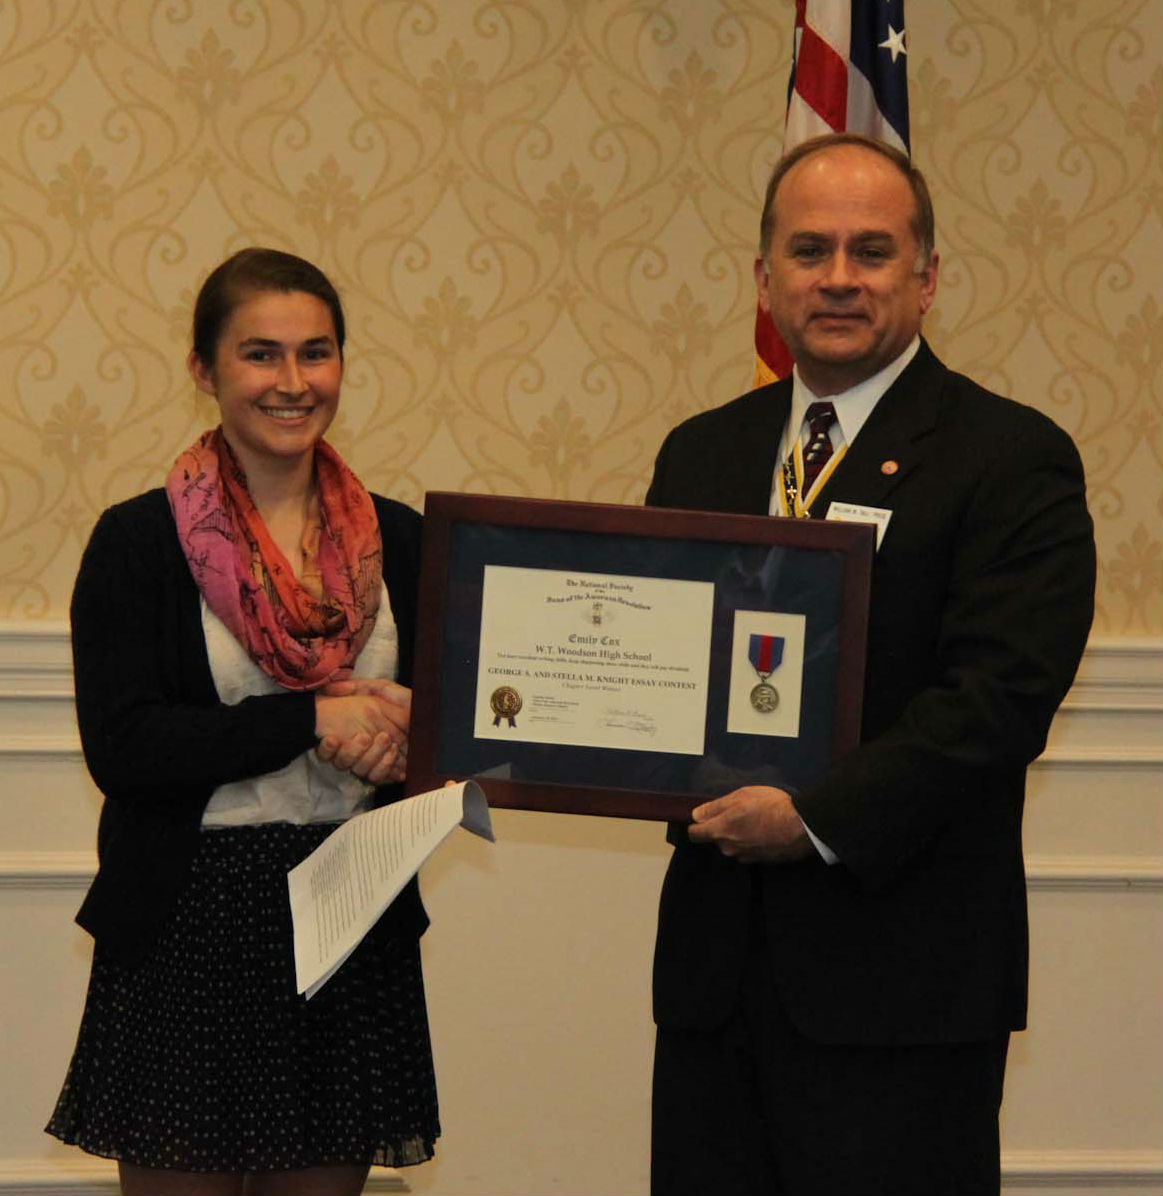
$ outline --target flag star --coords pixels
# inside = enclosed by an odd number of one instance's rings
[[[905,39],[905,30],[895,31],[890,23],[888,27],[888,35],[885,41],[878,44],[878,48],[884,48],[889,50],[892,56],[892,61],[894,65],[899,54],[906,54]]]

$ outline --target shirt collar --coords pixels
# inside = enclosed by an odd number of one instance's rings
[[[917,334],[901,354],[879,372],[847,390],[827,397],[834,405],[843,443],[851,445],[878,402],[914,358],[920,346],[920,338]],[[802,380],[797,367],[793,372],[793,384],[791,409],[779,458],[783,460],[800,431],[808,405],[819,400]]]

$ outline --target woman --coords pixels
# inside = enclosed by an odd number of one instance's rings
[[[100,518],[84,554],[71,607],[78,718],[87,765],[105,797],[98,836],[99,869],[77,919],[95,938],[93,969],[78,1044],[48,1132],[93,1153],[119,1160],[123,1193],[359,1193],[371,1164],[400,1166],[430,1159],[439,1129],[418,942],[428,922],[413,881],[330,982],[310,1002],[296,995],[286,873],[353,812],[397,798],[405,763],[420,517],[400,504],[369,494],[322,438],[335,414],[341,386],[344,319],[336,291],[315,266],[283,252],[249,248],[213,270],[197,298],[189,370],[198,389],[217,398],[222,422],[178,458],[164,486],[108,509]]]

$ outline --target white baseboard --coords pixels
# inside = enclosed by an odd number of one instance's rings
[[[1045,1151],[1002,1152],[1002,1196],[1090,1196],[1156,1196],[1163,1191],[1163,1153],[1142,1151]]]
[[[0,1192],[8,1196],[85,1196],[104,1196],[119,1193],[116,1163],[93,1158],[78,1153],[75,1158],[49,1160],[17,1159],[0,1160]]]
[[[76,1158],[62,1158],[51,1160],[16,1159],[0,1160],[0,1196],[118,1196],[119,1188],[116,1163],[78,1153]],[[373,1196],[380,1193],[407,1193],[411,1191],[402,1174],[394,1169],[377,1167],[372,1170],[364,1189],[365,1196]]]
[[[1163,1155],[1150,1152],[1047,1151],[1039,1152],[1023,1151],[1002,1154],[1002,1196],[1149,1196],[1157,1196],[1163,1189]],[[115,1164],[81,1155],[74,1160],[0,1160],[0,1196],[117,1196],[118,1186]],[[365,1188],[366,1196],[387,1192],[406,1193],[411,1190],[401,1172],[374,1167]]]

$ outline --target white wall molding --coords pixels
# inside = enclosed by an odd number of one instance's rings
[[[42,890],[47,889],[86,889],[91,882],[96,869],[96,854],[92,851],[75,852],[63,851],[0,851],[0,889]]]
[[[1155,863],[1142,858],[1107,855],[1031,855],[1026,862],[1027,881],[1031,890],[1100,889],[1163,891],[1163,863]],[[97,864],[93,852],[43,851],[0,851],[0,890],[86,889],[92,879]]]
[[[1029,766],[1035,770],[1052,768],[1087,769],[1097,768],[1134,770],[1147,769],[1163,769],[1163,745],[1158,748],[1144,747],[1113,749],[1099,748],[1066,750],[1050,747]]]
[[[1087,648],[1074,686],[1063,703],[1058,722],[1069,728],[1090,723],[1118,729],[1113,747],[1104,733],[1102,745],[1076,733],[1052,735],[1049,747],[1033,767],[1077,767],[1110,766],[1134,768],[1163,767],[1163,738],[1158,734],[1163,713],[1163,639],[1152,637],[1094,638]],[[72,663],[67,623],[56,621],[0,622],[0,754],[64,756],[79,751],[72,712]]]
[[[1126,889],[1163,891],[1163,862],[1153,862],[1142,858],[1105,855],[1031,855],[1026,858],[1026,874],[1028,887],[1032,890],[1095,889]]]
[[[78,735],[24,735],[17,739],[13,736],[6,736],[0,733],[0,758],[7,757],[29,762],[43,760],[81,762],[82,752]],[[3,707],[0,703],[0,718],[3,713]]]
[[[1154,637],[1095,637],[1088,643],[1074,684],[1063,705],[1063,709],[1114,710],[1139,709],[1163,711],[1163,639]]]
[[[68,625],[64,621],[28,622],[0,621],[0,698],[72,697],[72,663]]]
[[[1122,708],[1163,710],[1163,637],[1105,637],[1093,637],[1088,644],[1073,688],[1065,703],[1073,708],[1098,709]],[[0,694],[8,689],[9,679],[22,676],[65,678],[71,692],[71,658],[68,624],[62,620],[26,621],[0,621]]]

